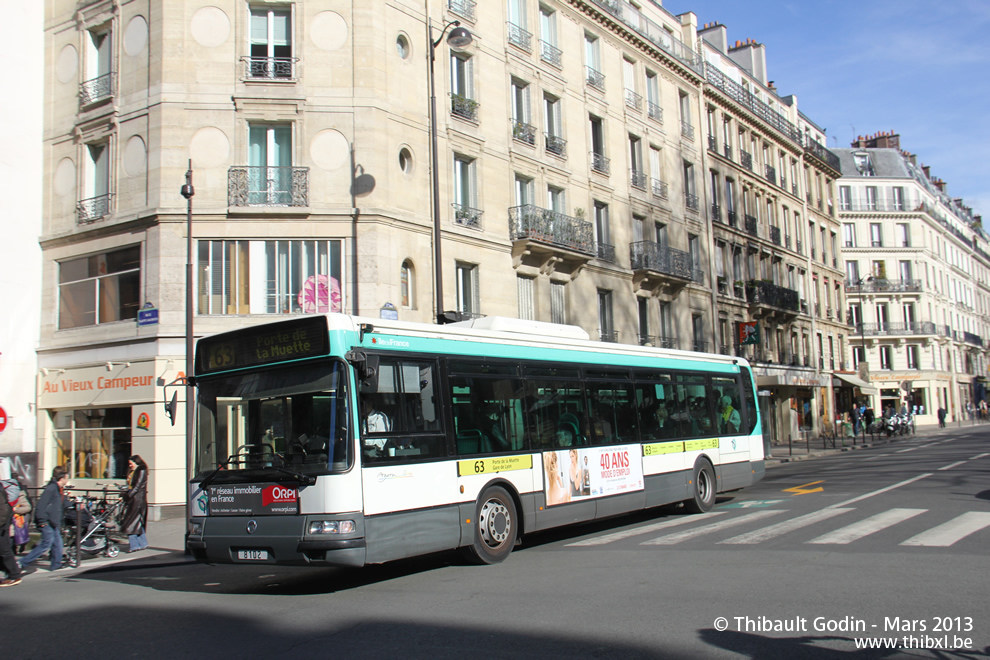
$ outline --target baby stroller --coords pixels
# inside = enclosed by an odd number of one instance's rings
[[[82,558],[77,555],[76,540],[78,523],[81,534],[79,542],[79,551],[85,555],[100,555],[112,558],[119,554],[120,549],[111,534],[117,530],[117,519],[123,505],[122,499],[111,503],[107,499],[77,497],[66,507],[64,524],[62,528],[65,551],[65,562],[71,566],[77,566]]]

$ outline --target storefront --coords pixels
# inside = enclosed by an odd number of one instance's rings
[[[835,415],[841,416],[852,411],[853,406],[861,404],[873,409],[878,416],[877,399],[881,390],[853,374],[835,372],[833,376],[832,383],[835,394]]]
[[[122,484],[126,478],[129,455],[140,454],[149,465],[149,516],[158,517],[161,506],[182,505],[185,500],[183,483],[185,478],[184,406],[179,406],[178,418],[174,427],[165,415],[162,386],[176,379],[181,373],[174,368],[176,361],[159,359],[121,363],[110,362],[87,366],[46,367],[40,371],[38,383],[38,448],[41,455],[41,473],[45,477],[55,465],[64,465],[69,472],[71,484],[78,488],[100,488],[104,484]]]
[[[827,376],[820,375],[810,369],[800,369],[754,366],[757,389],[769,393],[768,415],[764,415],[764,424],[769,425],[771,441],[775,445],[804,441],[809,434],[813,435],[820,431],[821,417],[832,412],[830,383]]]

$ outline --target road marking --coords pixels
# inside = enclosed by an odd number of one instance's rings
[[[941,471],[942,471],[950,469],[957,466],[965,464],[968,461],[959,461],[954,463],[941,467],[936,470]]]
[[[830,508],[821,510],[741,535],[719,542],[719,544],[757,544],[767,540],[839,515],[855,509],[851,508]]]
[[[876,515],[818,537],[807,542],[811,544],[846,544],[887,528],[915,516],[927,511],[927,509],[913,509],[895,508]]]
[[[787,510],[769,510],[750,513],[737,517],[697,528],[663,536],[641,543],[641,545],[673,545],[689,539],[717,532],[727,528],[758,520],[785,512]]]
[[[930,443],[928,444],[922,445],[914,447],[904,449],[896,451],[895,453],[902,453],[916,450],[918,449],[930,447],[941,443]]]
[[[990,456],[990,453],[984,453],[977,455],[967,460],[975,460],[983,458]]]
[[[625,530],[572,543],[566,544],[567,547],[574,546],[593,546],[602,545],[627,538],[657,531],[657,530],[681,525],[725,514],[724,510],[696,515],[686,515],[640,527]]]
[[[908,546],[945,547],[950,546],[962,539],[990,525],[990,512],[967,512],[947,522],[908,539],[899,545]]]
[[[887,487],[871,492],[843,502],[831,505],[825,508],[836,508],[845,506],[883,493],[931,476],[934,473],[926,473]]]
[[[811,482],[807,484],[786,489],[783,489],[783,492],[791,492],[796,495],[803,494],[807,494],[817,492],[822,492],[824,488],[820,487],[812,489],[807,488],[816,484],[824,483],[824,479],[819,481]]]
[[[723,505],[721,508],[759,508],[768,507],[782,502],[785,500],[751,500],[749,501],[745,501],[735,502]]]

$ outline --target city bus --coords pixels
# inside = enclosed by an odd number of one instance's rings
[[[202,562],[330,566],[359,566],[458,548],[472,561],[487,565],[503,561],[527,533],[682,502],[689,512],[710,511],[718,493],[746,487],[764,476],[763,440],[752,371],[743,358],[591,341],[580,327],[496,317],[434,325],[331,314],[306,316],[201,338],[195,352],[195,455],[187,544],[194,557]]]

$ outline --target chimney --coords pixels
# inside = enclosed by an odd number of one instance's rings
[[[930,166],[924,165],[922,165],[921,168],[926,178],[926,179],[931,180],[930,170]]]

